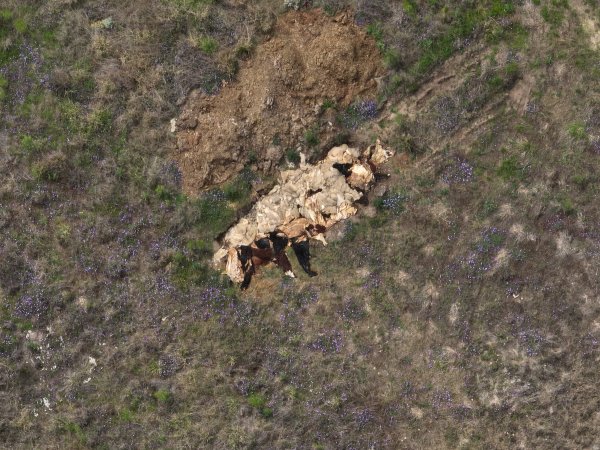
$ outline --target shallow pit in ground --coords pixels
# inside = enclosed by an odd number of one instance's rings
[[[248,166],[254,165],[258,170],[267,173],[275,169],[288,149],[295,149],[312,134],[316,142],[320,133],[327,133],[317,127],[320,117],[325,128],[333,128],[332,119],[322,115],[324,105],[335,105],[338,109],[346,107],[356,100],[374,98],[377,88],[377,77],[383,74],[380,53],[374,40],[355,24],[349,12],[332,17],[318,9],[304,12],[290,12],[280,17],[270,38],[257,46],[252,56],[241,64],[236,81],[224,84],[218,95],[210,96],[198,91],[191,92],[180,116],[173,122],[178,144],[175,156],[183,173],[183,189],[187,194],[194,195],[204,188],[223,183]]]

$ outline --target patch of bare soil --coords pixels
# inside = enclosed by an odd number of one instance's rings
[[[174,126],[177,138],[176,157],[183,173],[183,190],[189,194],[196,194],[200,189],[221,183],[229,179],[253,161],[258,162],[258,168],[266,172],[271,171],[281,159],[286,148],[295,147],[308,130],[315,124],[324,100],[331,101],[344,108],[355,99],[374,95],[377,85],[375,78],[383,73],[380,54],[373,39],[355,24],[347,13],[332,17],[327,16],[320,9],[304,12],[290,12],[280,18],[270,39],[257,46],[253,56],[240,66],[238,81],[224,85],[218,96],[208,96],[200,92],[193,92]]]

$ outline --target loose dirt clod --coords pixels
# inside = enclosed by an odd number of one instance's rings
[[[374,95],[377,85],[375,78],[382,73],[380,53],[374,41],[345,14],[329,18],[320,9],[304,12],[291,12],[281,17],[275,28],[273,37],[256,48],[254,56],[240,67],[237,82],[224,85],[218,96],[208,96],[200,92],[192,93],[181,115],[175,122],[178,150],[176,157],[183,173],[183,188],[187,194],[196,194],[199,189],[224,182],[240,171],[252,159],[258,162],[258,168],[266,172],[271,171],[281,158],[286,148],[295,148],[301,138],[316,121],[322,104],[326,99],[342,107],[348,106],[354,99]]]

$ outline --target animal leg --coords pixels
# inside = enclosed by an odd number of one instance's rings
[[[238,252],[238,257],[242,265],[242,268],[245,273],[251,265],[252,253],[252,248],[249,246],[243,245],[239,247]]]
[[[276,255],[283,251],[288,245],[289,239],[282,233],[271,232],[270,235],[270,239],[273,245],[273,250]]]
[[[310,263],[310,257],[309,240],[303,240],[301,241],[297,241],[292,243],[292,247],[300,265],[307,274],[312,277],[317,275],[317,273],[311,270]]]
[[[242,290],[246,290],[249,286],[254,272],[254,268],[252,267],[244,274],[244,278],[242,284],[240,285],[240,289]]]
[[[295,278],[291,264],[285,252],[281,251],[274,256],[274,261],[277,266],[281,268],[285,275]]]
[[[343,175],[347,178],[351,173],[351,169],[353,165],[353,164],[334,163],[333,166],[336,169]]]

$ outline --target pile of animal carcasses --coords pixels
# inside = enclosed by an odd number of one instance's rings
[[[392,151],[383,147],[378,140],[362,152],[346,145],[331,148],[325,159],[315,164],[307,164],[303,156],[297,169],[281,171],[276,187],[256,203],[248,214],[228,230],[223,239],[222,246],[214,255],[214,263],[222,268],[223,260],[227,260],[225,267],[226,272],[233,281],[242,283],[242,288],[247,287],[258,266],[273,262],[280,266],[288,276],[294,276],[291,266],[285,255],[285,249],[288,245],[292,247],[303,269],[310,275],[316,274],[310,269],[308,239],[316,239],[326,244],[323,234],[333,225],[355,214],[357,210],[355,203],[373,186],[378,168],[394,155]]]

